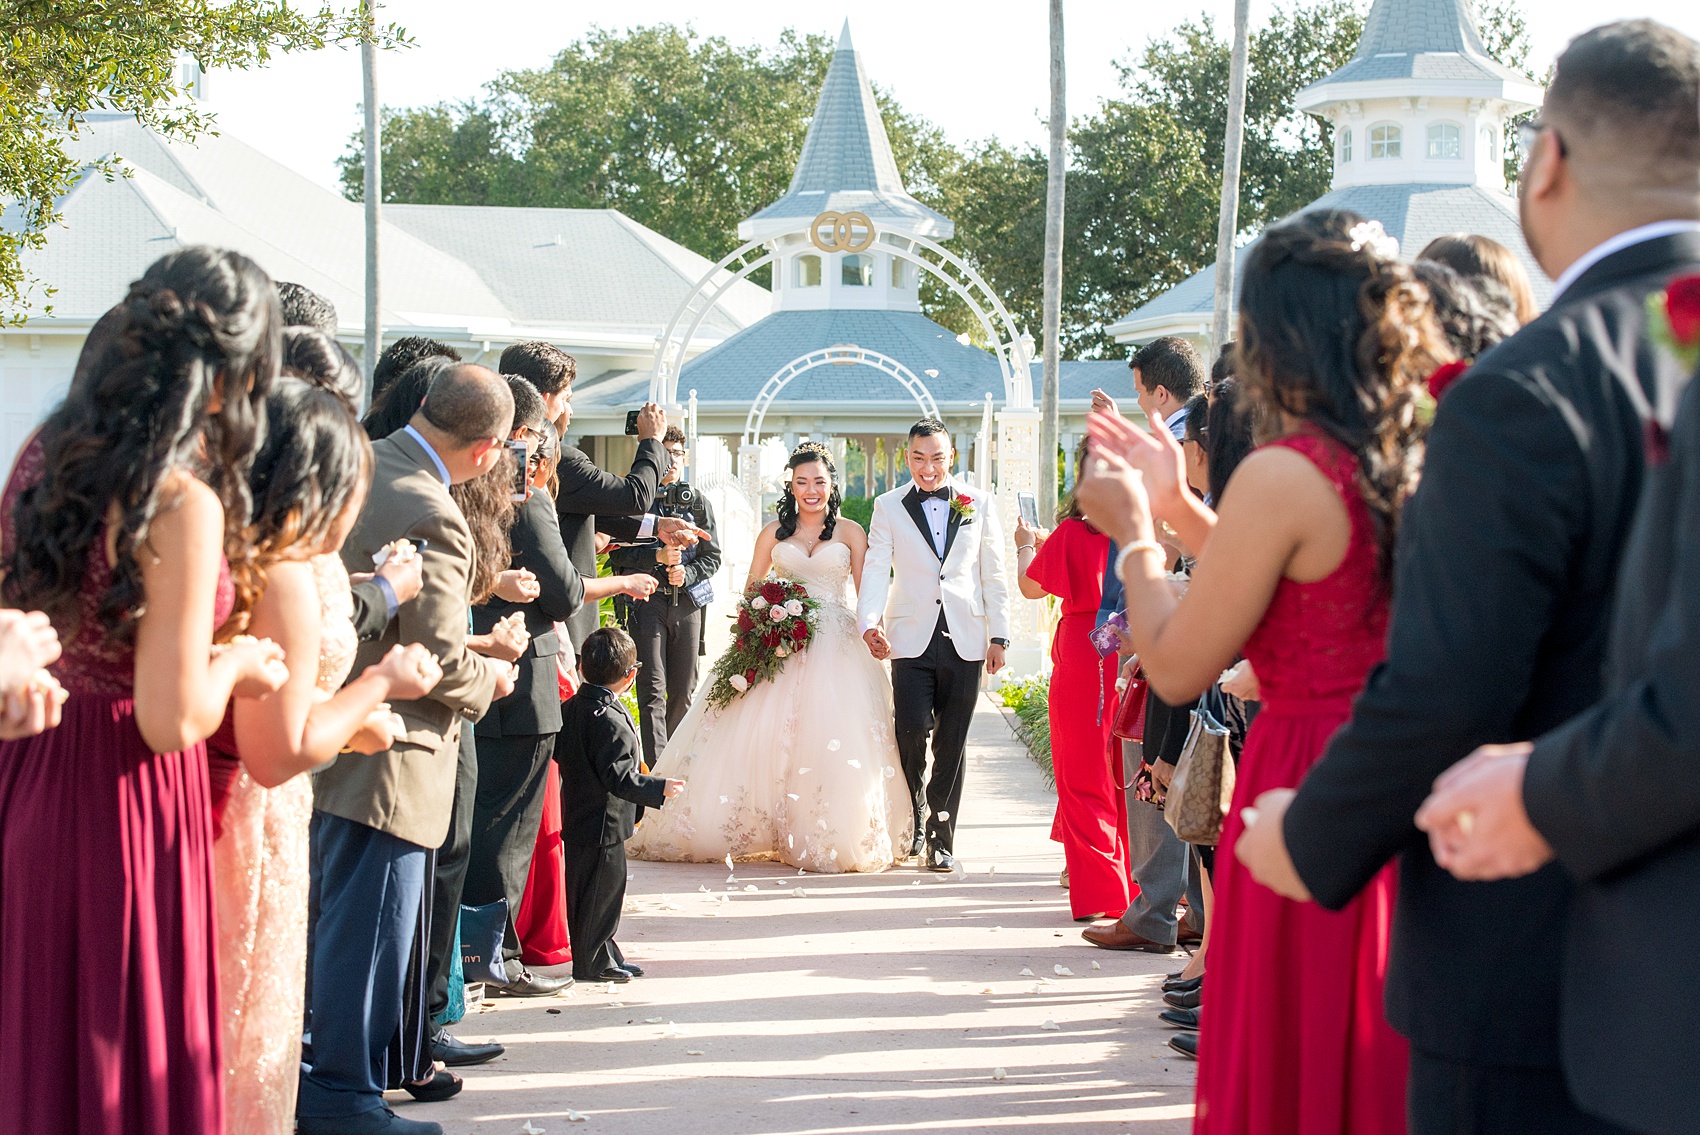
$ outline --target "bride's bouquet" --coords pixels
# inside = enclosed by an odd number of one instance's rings
[[[760,682],[773,680],[788,657],[805,649],[813,637],[819,601],[811,598],[802,584],[772,578],[748,586],[738,608],[733,643],[714,666],[708,700],[709,706],[719,710]]]

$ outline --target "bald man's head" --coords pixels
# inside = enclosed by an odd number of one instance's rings
[[[464,446],[494,438],[506,438],[513,428],[514,404],[506,380],[488,368],[468,363],[456,363],[442,370],[429,388],[420,412],[426,422],[438,432]]]

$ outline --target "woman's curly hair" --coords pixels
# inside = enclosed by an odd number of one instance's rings
[[[279,368],[281,323],[276,288],[261,267],[239,253],[197,245],[170,254],[153,263],[86,342],[70,392],[41,428],[44,477],[18,495],[14,515],[15,541],[4,553],[2,598],[7,606],[42,609],[62,628],[75,627],[84,575],[92,556],[102,553],[110,516],[114,518],[117,557],[96,612],[111,641],[130,642],[145,603],[139,555],[159,514],[177,503],[162,487],[176,470],[189,470],[211,487],[223,505],[226,553],[234,568],[246,557],[242,536],[250,511],[248,475],[255,450],[264,438],[264,402]]]
[[[820,537],[822,541],[830,540],[834,532],[842,503],[842,494],[837,470],[829,449],[818,442],[809,441],[801,444],[792,452],[785,467],[789,472],[806,463],[819,462],[826,468],[831,485],[826,517]],[[781,542],[795,534],[799,520],[799,508],[788,481],[776,507],[777,522],[776,537]]]
[[[1317,209],[1269,228],[1247,258],[1239,304],[1240,328],[1236,374],[1266,407],[1304,421],[1346,447],[1357,459],[1359,488],[1373,518],[1382,580],[1389,581],[1400,512],[1420,473],[1425,423],[1426,377],[1453,357],[1435,321],[1428,289],[1382,246],[1379,227],[1348,211]],[[1273,412],[1265,418],[1270,428],[1280,428]]]

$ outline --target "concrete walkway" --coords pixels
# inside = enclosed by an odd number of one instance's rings
[[[1193,1066],[1166,1049],[1158,985],[1183,959],[1096,950],[1082,942],[1057,882],[1062,850],[1048,839],[1053,798],[998,710],[985,701],[974,723],[958,844],[967,874],[942,877],[902,867],[880,875],[809,876],[775,865],[740,864],[730,885],[724,865],[633,863],[621,944],[649,975],[622,987],[578,987],[563,997],[486,1004],[452,1030],[466,1040],[499,1039],[509,1050],[498,1062],[464,1071],[467,1089],[447,1104],[420,1105],[397,1093],[391,1104],[405,1117],[439,1120],[452,1135],[575,1131],[646,1135],[779,1135],[785,1133],[1039,1131],[1168,1135],[1190,1130]]]

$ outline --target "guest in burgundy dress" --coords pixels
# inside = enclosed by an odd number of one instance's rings
[[[37,737],[0,744],[0,1083],[0,1131],[87,1135],[217,1135],[224,1130],[212,899],[211,832],[204,740],[217,727],[232,693],[264,697],[285,678],[277,648],[257,641],[213,648],[214,634],[233,608],[233,591],[222,551],[246,516],[245,465],[257,439],[258,407],[277,369],[278,319],[274,285],[254,263],[234,253],[191,247],[156,262],[88,343],[70,395],[21,454],[0,503],[5,602],[47,611],[65,644],[54,674],[70,694],[60,726]]]
[[[1339,913],[1287,900],[1256,884],[1231,852],[1244,824],[1241,810],[1266,789],[1295,786],[1319,756],[1385,649],[1392,545],[1400,509],[1414,484],[1423,431],[1417,409],[1426,376],[1449,356],[1423,290],[1380,228],[1351,213],[1318,210],[1270,228],[1247,260],[1241,298],[1240,379],[1263,404],[1279,437],[1242,461],[1222,495],[1219,518],[1184,490],[1177,454],[1107,414],[1093,416],[1094,455],[1079,493],[1089,516],[1120,545],[1130,634],[1153,689],[1170,701],[1197,696],[1242,649],[1259,676],[1263,703],[1239,762],[1235,796],[1219,843],[1208,994],[1203,1000],[1195,1131],[1214,1135],[1404,1135],[1407,1046],[1385,1020],[1382,1003],[1394,898],[1394,877],[1386,872]],[[1186,596],[1177,598],[1166,579],[1152,515],[1167,521],[1199,555]]]
[[[1076,921],[1120,917],[1136,892],[1130,881],[1125,786],[1118,783],[1120,753],[1111,761],[1111,729],[1119,705],[1115,683],[1120,660],[1115,653],[1102,657],[1089,639],[1102,598],[1104,566],[1108,563],[1109,539],[1082,518],[1071,494],[1056,530],[1041,539],[1022,522],[1015,532],[1022,595],[1036,599],[1047,593],[1060,597],[1063,610],[1050,647],[1053,663],[1048,699],[1052,760],[1058,801],[1052,836],[1064,845],[1071,911]]]

